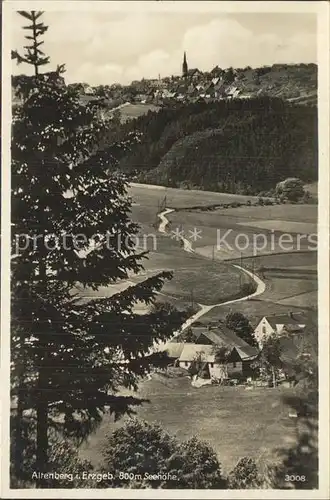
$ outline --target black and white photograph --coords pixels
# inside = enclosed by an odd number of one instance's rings
[[[329,173],[328,2],[236,2],[166,1],[101,2],[83,1],[9,1],[3,3],[2,154],[2,369],[2,498],[64,498],[153,498],[227,498],[328,498],[329,306]]]

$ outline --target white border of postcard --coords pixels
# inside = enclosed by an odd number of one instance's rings
[[[1,291],[1,473],[0,478],[1,484],[0,497],[5,498],[141,498],[151,499],[155,497],[191,499],[206,498],[259,498],[265,499],[276,498],[295,499],[310,498],[327,499],[329,494],[329,318],[329,122],[329,10],[330,4],[326,1],[269,1],[265,2],[235,1],[97,1],[72,1],[58,0],[32,1],[7,0],[2,3],[3,34],[2,65],[2,203]],[[34,10],[49,11],[136,11],[147,10],[157,12],[225,12],[229,13],[251,12],[270,13],[274,12],[301,13],[316,13],[318,17],[318,78],[319,82],[318,95],[319,123],[319,197],[318,220],[319,246],[318,262],[319,306],[319,365],[320,399],[319,461],[320,482],[318,490],[181,490],[85,489],[9,489],[9,390],[10,330],[9,326],[10,312],[10,145],[11,105],[11,48],[10,44],[11,30],[11,12],[21,10]]]

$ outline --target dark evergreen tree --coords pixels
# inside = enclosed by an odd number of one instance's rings
[[[39,67],[49,63],[49,57],[39,48],[44,42],[41,38],[48,29],[48,28],[40,19],[43,14],[43,11],[33,11],[29,12],[23,11],[17,11],[21,16],[32,23],[23,27],[26,30],[31,34],[24,36],[28,40],[29,45],[24,46],[25,50],[25,54],[22,56],[15,50],[12,51],[12,58],[17,60],[18,65],[19,64],[24,62],[33,66],[35,71],[36,77],[39,73]]]
[[[169,273],[162,273],[109,298],[87,299],[77,294],[77,286],[94,292],[101,286],[108,286],[141,270],[144,253],[136,254],[134,240],[138,227],[129,220],[131,201],[127,196],[125,179],[109,171],[118,151],[118,146],[100,152],[97,145],[107,131],[107,122],[99,119],[97,101],[82,106],[77,88],[60,85],[56,79],[44,79],[37,70],[47,59],[39,58],[28,48],[27,56],[18,60],[34,66],[36,75],[28,80],[22,86],[23,103],[14,109],[12,131],[12,286],[11,327],[12,401],[17,405],[16,420],[12,430],[15,437],[16,448],[13,458],[18,473],[25,455],[22,433],[23,415],[35,420],[35,458],[34,470],[44,472],[48,470],[50,428],[59,426],[65,435],[79,443],[101,419],[103,412],[109,410],[117,418],[142,403],[139,398],[120,396],[120,387],[136,389],[139,378],[149,370],[151,363],[161,362],[160,356],[151,352],[156,341],[165,341],[179,326],[178,315],[173,322],[168,312],[153,311],[143,316],[135,313],[134,306],[140,301],[150,305]],[[41,13],[23,12],[23,16],[31,19],[32,45],[38,48],[39,36],[48,29],[40,21]],[[46,482],[39,482],[37,486],[47,486]]]
[[[263,480],[257,466],[255,460],[250,457],[242,457],[238,462],[234,468],[230,473],[228,477],[228,485],[229,489],[257,489],[261,487]]]
[[[238,312],[230,313],[226,316],[226,326],[230,329],[234,331],[239,337],[246,341],[250,345],[255,347],[257,346],[257,342],[255,338],[253,329],[248,319],[243,314]]]

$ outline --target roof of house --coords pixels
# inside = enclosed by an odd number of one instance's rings
[[[284,325],[287,327],[285,328],[295,327],[298,325],[306,323],[306,319],[302,313],[296,313],[292,314],[274,315],[265,316],[259,320],[258,325],[262,319],[265,318],[271,326],[275,329],[277,324],[278,325]]]
[[[183,343],[168,342],[159,348],[159,352],[167,352],[168,356],[172,358],[179,358],[182,352],[184,347],[187,344]]]
[[[236,335],[233,331],[228,328],[223,324],[215,328],[209,329],[201,327],[192,329],[195,336],[195,330],[199,330],[196,333],[196,340],[202,335],[209,339],[214,345],[223,346],[231,348],[235,348],[239,354],[242,360],[254,357],[258,355],[258,349],[249,345],[248,343]]]
[[[199,69],[195,68],[191,69],[188,70],[188,75],[192,75],[196,73],[200,74],[201,73]]]
[[[87,104],[92,101],[99,101],[100,99],[100,97],[90,94],[89,95],[85,94],[81,94],[79,97],[79,100],[81,104]]]
[[[280,342],[281,352],[280,357],[283,363],[289,365],[294,364],[298,356],[300,351],[299,347],[299,343],[300,337],[295,335],[285,336],[280,338]]]
[[[202,354],[202,360],[204,361],[213,363],[215,360],[214,346],[212,345],[195,344],[191,343],[185,343],[179,359],[180,362],[185,362],[186,361],[190,362],[194,360],[199,354]]]

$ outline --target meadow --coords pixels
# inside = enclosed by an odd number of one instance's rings
[[[157,207],[159,202],[162,202],[166,195],[166,202],[168,207],[179,209],[201,206],[206,207],[211,205],[222,204],[237,202],[246,203],[249,199],[251,202],[256,201],[258,197],[235,194],[221,193],[203,190],[189,190],[146,184],[142,184],[130,183],[129,193],[135,202],[139,203],[143,203],[144,206],[150,206]]]
[[[120,114],[120,119],[122,123],[131,120],[148,113],[150,111],[159,111],[160,107],[152,104],[134,103],[128,103],[127,105],[123,105],[118,107]],[[111,110],[114,111],[116,110]]]
[[[307,308],[317,308],[317,252],[308,251],[307,241],[302,239],[300,252],[283,251],[278,244],[278,239],[282,233],[241,225],[242,220],[254,220],[258,217],[261,222],[281,218],[293,224],[305,222],[312,223],[316,221],[316,205],[289,205],[265,207],[241,207],[206,211],[190,209],[191,205],[209,206],[210,204],[222,203],[229,198],[237,201],[245,196],[184,190],[146,185],[130,184],[129,193],[133,200],[131,217],[140,227],[137,243],[137,250],[150,252],[143,261],[144,269],[138,276],[132,276],[127,280],[110,287],[101,288],[97,293],[87,289],[79,292],[86,298],[97,296],[109,296],[140,280],[164,270],[173,271],[173,279],[164,283],[161,299],[180,306],[202,304],[211,305],[223,302],[239,296],[242,284],[252,281],[231,264],[238,264],[258,274],[266,284],[266,290],[258,300],[254,299],[216,308],[203,317],[203,321],[213,320],[223,316],[231,311],[240,311],[252,319],[268,313],[270,309],[275,312],[287,313],[288,309]],[[187,238],[195,227],[200,232],[196,241],[191,240],[195,255],[184,252],[178,241],[170,236],[158,233],[159,219],[156,214],[165,207],[177,207],[178,211],[169,214],[168,231],[183,230]],[[267,247],[261,250],[254,256],[253,238],[255,234],[266,235]],[[243,232],[249,237],[249,245],[243,252],[236,248],[235,238]],[[226,240],[233,248],[217,247],[217,229],[223,235],[230,230]],[[273,245],[270,238],[273,233],[275,236]]]
[[[181,441],[196,435],[200,439],[207,441],[214,448],[223,467],[225,474],[229,472],[242,456],[251,456],[261,461],[271,457],[272,461],[276,460],[276,450],[281,447],[287,448],[295,444],[295,425],[289,417],[289,410],[282,397],[292,394],[293,389],[277,388],[255,388],[247,391],[243,386],[233,387],[205,386],[199,389],[192,387],[187,377],[168,378],[156,373],[150,380],[142,382],[138,392],[133,395],[149,399],[151,403],[145,403],[137,411],[137,416],[150,422],[157,422],[167,431],[176,435]],[[124,423],[121,421],[114,423],[113,416],[106,415],[101,425],[81,449],[81,457],[90,460],[97,468],[102,463],[101,450],[105,443],[105,435]]]
[[[278,242],[283,232],[241,225],[242,220],[260,221],[260,225],[273,219],[282,223],[286,221],[291,225],[290,230],[299,231],[299,224],[316,225],[317,205],[299,205],[291,204],[262,207],[242,207],[205,211],[189,209],[189,203],[193,203],[195,199],[190,191],[167,188],[138,186],[131,187],[133,198],[139,204],[133,207],[132,217],[142,222],[142,232],[157,231],[152,225],[157,226],[157,210],[161,202],[164,192],[166,192],[166,207],[172,207],[179,204],[180,193],[182,193],[181,208],[167,216],[170,222],[169,230],[181,229],[188,238],[195,227],[199,232],[197,241],[191,243],[196,253],[192,255],[183,252],[176,241],[165,235],[157,236],[157,252],[151,253],[146,268],[151,269],[171,268],[176,270],[173,281],[166,286],[169,294],[176,295],[175,288],[180,291],[179,296],[187,298],[191,293],[191,289],[202,290],[197,294],[207,303],[216,303],[206,300],[214,295],[219,303],[227,295],[236,294],[235,284],[239,286],[239,278],[233,275],[232,267],[217,268],[217,264],[238,264],[259,274],[266,284],[266,291],[254,304],[264,310],[260,300],[265,301],[265,307],[278,307],[282,312],[289,307],[315,308],[317,304],[317,251],[309,251],[310,245],[306,237],[300,240],[298,251],[286,251]],[[248,236],[249,246],[243,250],[236,247],[236,238],[243,233]],[[264,235],[268,246],[256,250],[254,243],[254,235]],[[232,305],[233,309],[243,311],[252,309],[244,302]],[[221,237],[229,231],[226,241],[231,248],[227,248],[226,244],[219,246],[218,230]],[[208,201],[205,192],[201,192],[203,203]],[[298,243],[297,234],[292,232],[293,241]],[[228,282],[232,283],[232,289],[226,287]],[[258,308],[253,306],[253,316]],[[216,309],[208,314],[214,315]],[[211,193],[216,196],[228,196]]]
[[[206,206],[228,196],[215,193],[198,192],[199,200],[193,192],[159,187],[132,185],[129,192],[133,198],[132,218],[141,225],[140,234],[155,234],[157,243],[157,250],[150,246],[148,258],[145,262],[145,270],[140,276],[131,278],[132,283],[165,269],[175,271],[173,280],[165,284],[159,299],[183,307],[195,302],[214,304],[235,293],[240,280],[238,271],[231,264],[238,264],[257,273],[266,282],[266,291],[257,298],[216,307],[200,318],[201,324],[224,319],[228,313],[238,311],[247,316],[253,326],[263,315],[284,314],[305,310],[316,305],[317,287],[317,252],[285,252],[268,255],[261,254],[256,257],[237,255],[229,252],[226,261],[218,260],[215,253],[213,261],[200,255],[184,253],[178,241],[157,232],[157,215],[166,194],[166,206],[186,209],[198,203]],[[296,442],[296,422],[289,417],[290,409],[285,402],[285,397],[293,394],[293,388],[255,388],[248,390],[241,386],[233,387],[205,386],[199,389],[192,387],[187,377],[170,378],[160,374],[153,374],[151,380],[142,380],[136,395],[150,400],[137,410],[137,416],[150,422],[160,423],[163,428],[183,440],[195,435],[211,444],[218,456],[225,473],[229,472],[242,456],[251,456],[261,463],[282,459],[277,450],[294,446]],[[217,227],[240,230],[239,223],[243,217],[242,209],[231,209],[233,213],[213,211],[209,212],[183,210],[169,215],[172,229],[179,227],[185,229],[196,227],[203,229],[203,241],[195,241],[194,248],[198,250],[211,244]],[[106,442],[106,434],[123,424],[123,420],[114,423],[114,417],[107,414],[99,427],[82,447],[80,451],[81,457],[90,460],[97,469],[102,463],[101,451]],[[286,211],[281,208],[284,217],[292,222],[314,221],[315,208],[308,206],[300,211],[298,206],[286,207]],[[253,217],[265,217],[265,212],[251,207]],[[254,235],[255,228],[247,227],[248,234]],[[280,211],[277,207],[274,215],[278,221]],[[131,395],[131,391],[124,391],[122,395]]]

